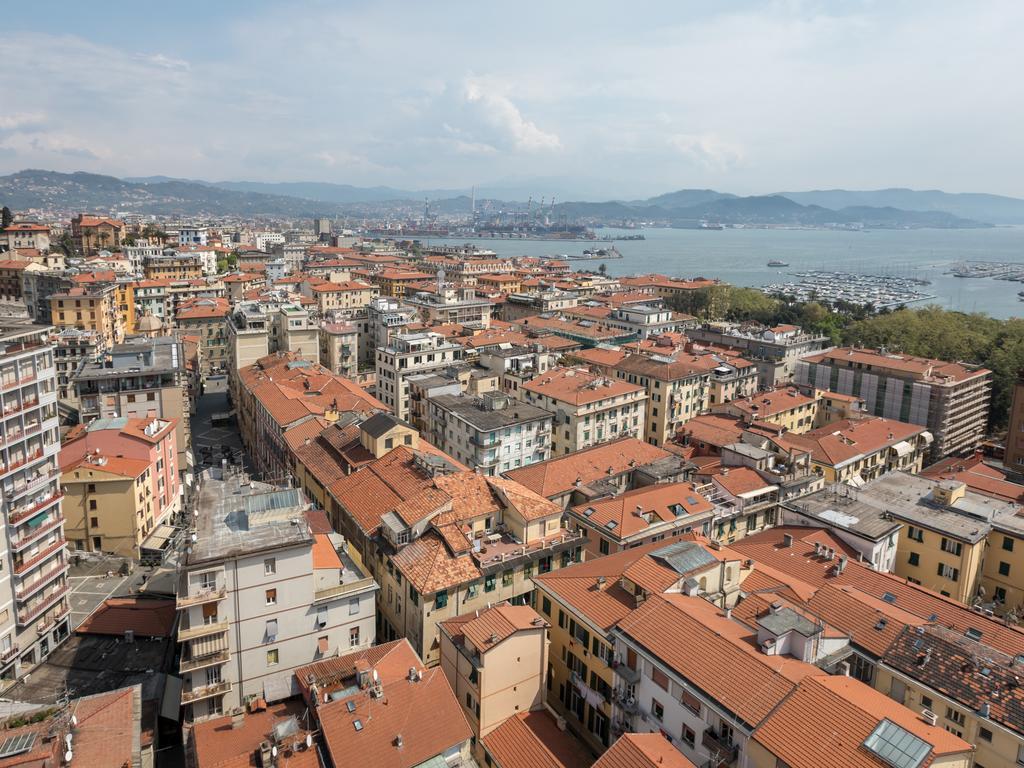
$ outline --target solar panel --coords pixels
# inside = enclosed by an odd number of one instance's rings
[[[931,745],[886,718],[881,721],[864,742],[864,747],[895,768],[919,768],[931,752]]]
[[[0,746],[0,758],[9,757],[27,752],[31,750],[36,739],[36,733],[23,733],[7,739]]]

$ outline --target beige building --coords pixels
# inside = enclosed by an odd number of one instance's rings
[[[544,409],[554,416],[553,433],[551,442],[553,456],[566,455],[605,442],[624,437],[642,437],[644,429],[645,404],[647,397],[643,386],[595,374],[580,368],[554,368],[524,383],[515,394],[526,403]]]
[[[58,329],[73,328],[82,331],[95,331],[101,346],[107,348],[116,343],[123,341],[125,328],[119,310],[116,291],[113,285],[91,285],[86,287],[75,287],[63,293],[58,293],[50,296],[50,311],[52,322]]]
[[[76,249],[84,256],[91,256],[101,250],[117,250],[121,245],[126,233],[126,226],[123,221],[106,217],[93,216],[81,214],[72,218],[71,222],[72,236]]]
[[[335,373],[352,378],[357,376],[359,365],[359,328],[354,324],[343,322],[323,322],[319,329],[319,360],[322,365]]]
[[[797,387],[785,387],[757,393],[741,399],[735,399],[717,406],[713,410],[717,413],[722,413],[742,418],[747,422],[760,421],[776,424],[793,434],[799,434],[814,428],[817,417],[819,402],[816,396],[803,394]]]
[[[226,376],[230,358],[228,354],[227,319],[231,309],[229,302],[225,299],[197,299],[182,305],[178,309],[175,320],[176,326],[182,330],[200,337],[200,356],[202,367],[201,375],[204,386],[209,378]]]
[[[681,352],[674,357],[631,355],[622,360],[615,368],[618,378],[645,388],[648,396],[645,432],[640,438],[653,445],[660,446],[670,442],[683,424],[691,418],[704,412],[708,409],[712,372],[719,362],[711,355],[697,355]]]
[[[353,281],[338,283],[323,281],[312,282],[308,280],[300,285],[300,291],[304,295],[315,299],[321,316],[325,316],[333,312],[349,313],[366,306],[379,295],[377,287],[363,282]]]
[[[510,717],[544,707],[544,683],[548,667],[548,623],[529,606],[515,606],[503,603],[447,620],[438,625],[440,632],[440,665],[478,742]]]

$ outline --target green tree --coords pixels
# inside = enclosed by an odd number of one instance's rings
[[[11,210],[8,206],[3,206],[2,211],[0,211],[0,228],[5,228],[14,222],[14,216]]]
[[[607,274],[607,266],[605,263],[601,263],[598,268],[598,273],[603,276]]]

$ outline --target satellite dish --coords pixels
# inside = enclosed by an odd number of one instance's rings
[[[71,722],[72,726],[77,726],[78,723],[77,716],[73,714],[71,717]]]
[[[278,754],[278,748],[275,744],[271,749],[271,755],[276,758]]]
[[[72,761],[73,755],[72,750],[67,750],[64,755],[64,759],[66,763],[70,763]]]
[[[307,748],[311,748],[313,742],[312,735],[311,733],[307,733],[305,739],[305,744]]]
[[[65,741],[68,746],[68,748],[70,748],[72,741],[73,737],[71,733],[67,733],[64,738]]]

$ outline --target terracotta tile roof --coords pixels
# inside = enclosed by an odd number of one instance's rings
[[[15,222],[0,230],[8,233],[27,232],[49,232],[49,227],[47,226],[36,223],[22,222]]]
[[[115,282],[117,277],[113,270],[104,270],[102,271],[95,271],[78,274],[71,277],[71,281],[79,285],[100,282]]]
[[[500,477],[487,477],[486,481],[491,487],[507,504],[515,509],[524,520],[533,521],[561,514],[561,507],[517,482]]]
[[[1012,655],[1024,652],[1024,630],[985,616],[951,599],[890,574],[878,572],[857,561],[853,552],[842,574],[834,575],[834,563],[817,556],[814,547],[816,541],[850,554],[851,550],[840,541],[821,529],[791,526],[781,526],[740,539],[729,547],[744,557],[753,559],[759,568],[763,564],[775,568],[777,572],[793,576],[817,590],[808,603],[830,623],[853,634],[855,642],[859,642],[856,631],[867,623],[863,619],[853,622],[854,616],[844,621],[843,611],[850,612],[856,600],[874,612],[889,615],[889,611],[900,611],[899,616],[916,619],[917,624],[937,623],[961,632],[974,628],[982,631],[986,643],[999,651]],[[785,535],[793,536],[792,546],[785,546]],[[822,593],[821,589],[826,586],[836,590]],[[840,606],[829,611],[831,603]]]
[[[328,535],[324,534],[314,534],[314,542],[312,550],[313,569],[340,569],[342,565],[341,561]]]
[[[928,467],[920,473],[922,477],[937,480],[953,480],[965,483],[970,490],[997,499],[1020,503],[1024,503],[1024,485],[1010,481],[1007,474],[992,466],[985,464],[982,456],[974,456],[967,458],[951,457],[940,461]]]
[[[774,487],[771,483],[766,482],[757,472],[748,467],[729,467],[727,468],[719,468],[713,475],[714,481],[730,494],[737,497]]]
[[[618,630],[632,639],[723,707],[750,726],[760,724],[795,688],[793,678],[825,673],[812,665],[790,659],[762,654],[755,644],[745,643],[743,626],[719,613],[718,609],[700,598],[677,595],[654,595],[619,623]],[[787,675],[779,671],[782,666],[789,667]]]
[[[415,681],[402,678],[382,682],[387,704],[368,698],[362,690],[354,696],[322,705],[316,710],[333,768],[363,768],[371,765],[377,768],[412,768],[467,742],[473,734],[440,667],[423,671],[422,678]],[[346,702],[352,699],[356,702],[355,710],[349,713]],[[362,727],[356,731],[355,721]]]
[[[171,637],[176,616],[175,600],[169,600],[139,597],[120,597],[106,599],[76,630],[79,634],[93,634],[123,636],[126,630],[133,630],[137,637]]]
[[[5,270],[11,270],[22,271],[32,262],[9,259],[2,259],[0,262],[0,269]]]
[[[787,412],[799,407],[811,405],[817,401],[814,397],[803,394],[795,387],[783,387],[771,391],[759,392],[754,396],[736,399],[729,401],[726,406],[750,417],[765,419]]]
[[[883,720],[888,720],[932,746],[924,764],[930,764],[935,757],[962,753],[965,758],[972,750],[971,745],[939,726],[931,726],[915,713],[894,700],[853,678],[844,676],[825,676],[806,679],[752,735],[755,740],[791,768],[819,768],[824,765],[840,765],[846,768],[885,768],[892,764],[865,748],[864,742]]]
[[[696,355],[685,352],[679,352],[673,357],[671,362],[664,362],[648,355],[630,355],[625,358],[616,366],[617,370],[664,381],[674,381],[709,374],[720,362],[712,355]]]
[[[903,441],[910,440],[925,431],[927,427],[878,417],[872,417],[856,420],[842,420],[802,434],[786,434],[786,441],[811,453],[813,460],[826,465],[837,466],[854,459],[877,452]]]
[[[415,587],[423,595],[428,595],[436,592],[480,579],[482,573],[471,555],[467,553],[454,553],[448,548],[440,534],[434,530],[430,530],[392,556],[392,563]]]
[[[331,534],[335,532],[333,527],[325,511],[311,508],[304,511],[304,516],[310,527],[311,533],[316,534]]]
[[[579,505],[571,508],[572,515],[601,530],[603,536],[621,540],[645,531],[652,525],[675,520],[682,516],[689,517],[710,513],[714,508],[713,504],[700,494],[692,483],[668,483],[634,489],[616,497]],[[638,508],[652,517],[650,521],[637,513]],[[614,528],[609,529],[608,524],[614,522]],[[677,514],[677,507],[681,509],[681,514]]]
[[[230,302],[223,298],[203,298],[191,300],[187,303],[182,303],[177,310],[176,317],[177,321],[188,320],[223,318],[230,314],[231,308]]]
[[[489,329],[465,339],[463,343],[465,347],[472,349],[482,349],[488,347],[509,344],[516,346],[526,346],[531,340],[524,334],[519,332],[501,329]]]
[[[464,639],[469,640],[473,648],[480,652],[486,652],[518,632],[549,626],[530,606],[514,606],[507,603],[501,603],[482,610],[462,615],[442,622],[440,626],[458,644]]]
[[[257,756],[261,742],[266,740],[276,724],[292,717],[301,718],[305,709],[301,702],[292,700],[274,704],[259,712],[247,712],[240,726],[233,726],[231,715],[200,722],[193,726],[189,743],[193,753],[196,765],[202,768],[254,768],[259,765]],[[282,768],[320,768],[315,749],[293,752],[289,750],[280,750],[276,765]]]
[[[310,287],[314,293],[335,293],[359,291],[369,291],[375,289],[372,285],[358,281],[349,281],[337,283],[329,282],[324,281]]]
[[[87,227],[94,227],[102,225],[108,225],[117,228],[123,228],[125,225],[123,221],[108,217],[94,216],[83,214],[73,219],[73,222],[84,228]]]
[[[325,659],[297,668],[294,673],[297,682],[304,695],[308,698],[311,678],[321,693],[342,689],[353,683],[359,669],[376,669],[380,680],[385,684],[406,675],[411,667],[422,669],[423,664],[407,640],[403,638],[364,649],[333,658]]]
[[[623,360],[627,354],[622,348],[592,347],[594,348],[585,349],[572,353],[571,358],[575,361],[589,365],[606,366],[613,367]]]
[[[702,450],[714,448],[719,450],[723,447],[740,441],[745,430],[745,426],[739,418],[725,414],[715,414],[711,413],[695,416],[683,424],[678,436],[689,445],[698,446],[701,442],[706,446]]]
[[[941,383],[945,380],[956,382],[992,374],[989,370],[982,368],[974,370],[962,364],[933,359],[900,354],[884,353],[878,350],[839,347],[803,358],[810,363],[824,363],[836,366],[846,367],[848,363],[860,364],[882,370],[887,370],[907,374],[916,379]]]
[[[500,768],[587,768],[594,760],[580,742],[567,731],[559,729],[550,712],[543,710],[521,712],[507,719],[487,734],[482,740],[484,747]]]
[[[578,406],[632,394],[645,392],[644,387],[620,379],[606,377],[578,368],[553,368],[522,385],[522,389],[540,395]]]
[[[568,335],[572,337],[582,337],[592,342],[611,341],[628,336],[627,332],[592,321],[560,316],[544,317],[537,315],[524,318],[518,322],[525,331],[538,335],[545,334]]]
[[[222,278],[223,283],[247,283],[265,280],[265,275],[255,272],[242,272],[244,273],[230,274]]]
[[[684,756],[661,733],[628,733],[622,735],[594,764],[593,768],[696,768],[696,766]]]
[[[609,475],[625,472],[636,466],[646,464],[671,455],[663,449],[651,445],[635,438],[621,438],[561,457],[551,459],[507,472],[502,475],[519,483],[538,494],[549,499],[572,490],[577,480],[585,484]]]

